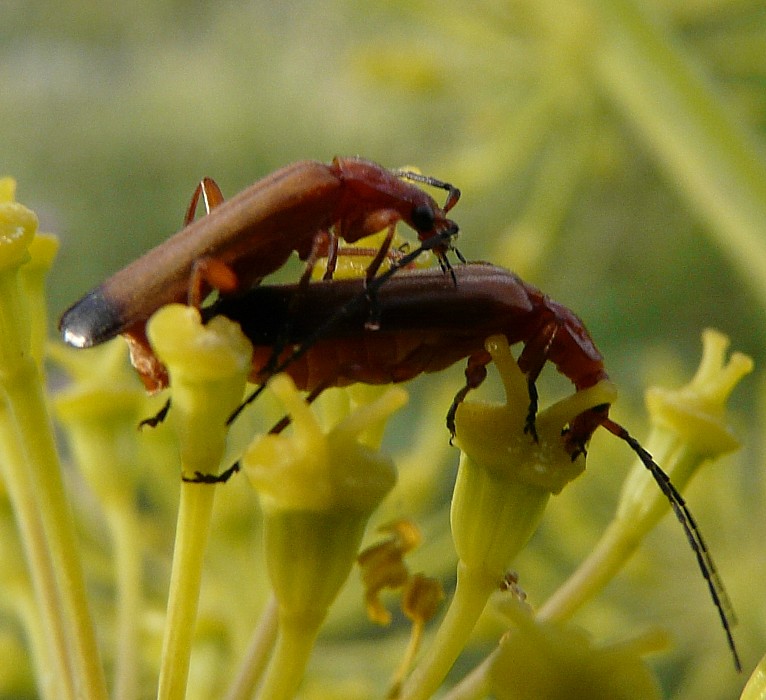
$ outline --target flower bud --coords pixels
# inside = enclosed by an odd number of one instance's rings
[[[361,442],[361,436],[369,428],[386,419],[406,401],[406,393],[398,387],[391,388],[377,400],[358,409],[325,434],[308,406],[287,375],[277,375],[268,385],[292,418],[292,434],[267,435],[253,442],[242,458],[242,467],[260,496],[264,517],[264,543],[266,564],[278,604],[279,630],[276,647],[262,685],[261,697],[269,699],[292,697],[299,684],[320,626],[353,565],[368,518],[396,481],[395,467],[390,459]]]
[[[224,452],[227,429],[226,420],[241,400],[250,366],[252,347],[237,324],[219,315],[203,326],[198,309],[179,304],[170,304],[157,311],[147,324],[147,335],[157,356],[167,366],[171,381],[172,410],[169,417],[174,423],[179,439],[182,467],[185,476],[192,478],[197,474],[209,475],[217,468]]]

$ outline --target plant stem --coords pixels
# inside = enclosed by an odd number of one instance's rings
[[[238,674],[226,695],[226,700],[247,700],[251,698],[266,666],[277,635],[278,615],[278,608],[276,598],[272,595],[252,636]]]
[[[426,657],[419,663],[404,685],[400,700],[425,700],[433,694],[440,684],[464,647],[467,639],[481,614],[491,593],[497,588],[497,580],[495,576],[487,576],[481,571],[460,562],[458,566],[457,586],[452,601]]]
[[[162,700],[181,700],[185,697],[192,643],[198,604],[204,557],[208,539],[215,491],[215,486],[210,484],[182,482],[173,561],[160,676],[158,697]]]

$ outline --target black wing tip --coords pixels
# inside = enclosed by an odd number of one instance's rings
[[[58,327],[65,343],[77,348],[87,348],[95,346],[114,338],[124,327],[124,322],[118,308],[97,288],[82,298],[61,315]]]

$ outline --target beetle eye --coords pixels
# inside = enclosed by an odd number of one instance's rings
[[[425,205],[417,205],[413,207],[411,215],[412,224],[417,231],[422,232],[429,231],[433,228],[435,221],[435,215],[432,207]]]

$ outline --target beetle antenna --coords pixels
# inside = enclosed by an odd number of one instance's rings
[[[707,584],[710,595],[718,612],[737,671],[741,673],[742,667],[731,629],[737,622],[730,600],[726,592],[715,565],[695,520],[683,497],[673,484],[670,478],[654,460],[649,452],[619,424],[608,418],[600,424],[610,432],[627,443],[648,470],[670,503],[677,520],[681,523],[689,543],[696,556],[698,566]]]
[[[447,198],[443,208],[444,213],[449,211],[456,205],[459,200],[462,192],[457,188],[449,183],[440,180],[436,178],[411,171],[403,170],[393,170],[392,172],[395,176],[412,182],[416,182],[424,184],[447,191]]]

